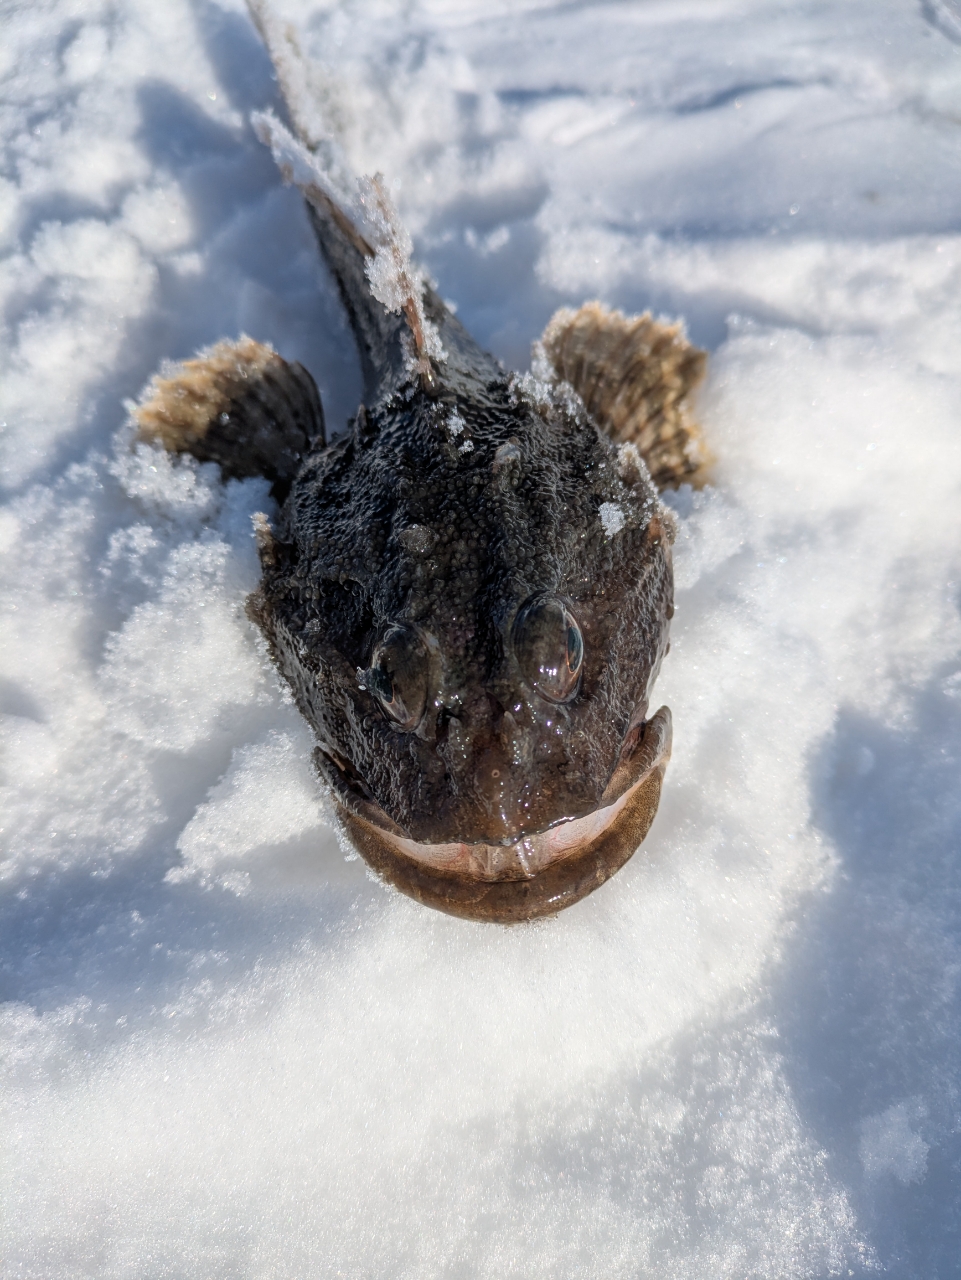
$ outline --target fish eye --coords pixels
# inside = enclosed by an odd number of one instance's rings
[[[373,652],[370,668],[364,673],[366,686],[374,694],[384,711],[403,729],[414,729],[422,718],[426,704],[429,667],[426,646],[415,630],[395,623],[387,631]]]
[[[512,637],[514,650],[523,675],[530,685],[546,698],[558,703],[570,700],[576,692],[584,655],[584,644],[581,629],[569,608],[557,598],[535,598],[523,607],[515,620]]]

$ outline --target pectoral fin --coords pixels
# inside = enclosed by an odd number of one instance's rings
[[[631,318],[593,301],[574,311],[564,308],[553,315],[540,342],[557,379],[569,383],[580,396],[597,426],[618,443],[631,442],[637,446],[659,490],[684,484],[703,485],[709,458],[700,429],[690,414],[687,398],[704,376],[707,354],[688,343],[681,325],[667,325],[654,320],[649,313]]]
[[[318,441],[325,442],[323,409],[313,377],[299,364],[285,361],[269,346],[242,336],[237,342],[223,341],[179,365],[163,369],[152,381],[134,413],[142,439],[158,442],[171,452],[188,452],[200,460],[218,462],[227,478],[264,476],[274,483],[288,484],[293,478],[305,453]]]

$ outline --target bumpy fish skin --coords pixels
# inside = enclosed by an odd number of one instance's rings
[[[478,391],[446,373],[439,398],[417,389],[408,401],[399,392],[358,414],[347,437],[307,458],[282,509],[254,612],[322,747],[317,760],[328,782],[350,803],[338,761],[401,830],[417,841],[499,842],[596,809],[611,777],[628,730],[644,714],[667,642],[672,593],[669,545],[656,493],[641,473],[621,479],[616,451],[574,405],[537,402],[519,381],[499,375]],[[541,596],[567,601],[585,639],[580,688],[571,703],[558,704],[536,695],[522,675],[510,640],[515,619],[526,603]],[[427,711],[414,732],[397,727],[356,673],[368,669],[377,641],[395,624],[417,629],[430,655]],[[624,526],[610,537],[598,513],[603,503],[617,504]]]
[[[317,740],[316,763],[342,812],[346,833],[380,874],[423,902],[469,918],[514,921],[554,912],[597,887],[630,856],[652,822],[670,749],[670,714],[665,708],[648,720],[650,693],[667,648],[672,604],[672,521],[634,444],[626,409],[637,369],[645,383],[646,440],[657,440],[663,470],[687,477],[696,467],[688,428],[675,410],[704,365],[675,329],[587,307],[573,317],[570,342],[554,324],[553,349],[572,351],[594,390],[595,421],[541,352],[540,377],[511,375],[479,347],[433,289],[417,282],[413,307],[388,309],[371,286],[373,247],[328,191],[298,181],[358,342],[365,399],[344,436],[327,444],[320,404],[306,371],[249,339],[218,346],[182,368],[182,377],[157,381],[138,412],[142,435],[219,462],[226,475],[264,474],[272,480],[280,509],[257,528],[264,576],[248,605]],[[614,382],[590,359],[594,329],[619,357]]]

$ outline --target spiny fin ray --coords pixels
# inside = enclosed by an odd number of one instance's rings
[[[578,394],[598,427],[618,443],[635,443],[660,491],[687,483],[698,487],[705,482],[709,457],[700,428],[691,416],[688,397],[704,376],[707,354],[688,343],[681,324],[669,325],[653,319],[649,313],[632,318],[592,301],[575,311],[561,308],[550,320],[541,339],[544,353],[557,379],[568,383]]]
[[[323,410],[313,377],[300,364],[285,361],[271,347],[243,335],[237,342],[222,341],[181,364],[165,367],[152,380],[133,412],[141,439],[158,443],[171,452],[188,452],[201,461],[218,461],[226,478],[262,475],[274,482],[288,483],[295,475],[302,458],[314,442],[325,438]]]

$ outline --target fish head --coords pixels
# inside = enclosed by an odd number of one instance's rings
[[[259,619],[318,739],[317,764],[342,809],[351,838],[386,877],[418,896],[457,913],[507,920],[554,910],[598,884],[597,849],[607,841],[606,866],[629,857],[647,829],[670,748],[670,713],[648,718],[650,696],[667,644],[672,603],[671,548],[673,525],[634,449],[616,446],[593,425],[578,402],[530,380],[505,380],[468,396],[396,398],[359,415],[349,436],[307,461],[286,503],[271,564],[265,563]],[[513,906],[477,907],[475,891],[508,897]],[[451,906],[450,885],[464,889],[472,905]]]

